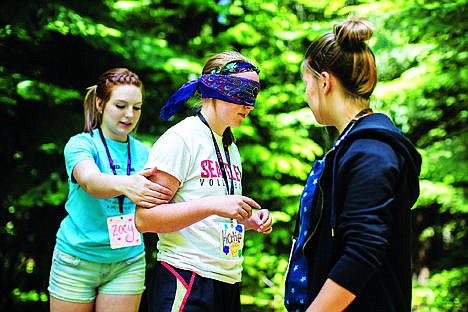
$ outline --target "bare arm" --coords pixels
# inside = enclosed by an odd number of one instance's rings
[[[332,280],[331,279],[327,279],[316,298],[313,301],[306,311],[307,312],[335,312],[342,311],[351,304],[351,302],[357,297],[349,291]]]
[[[113,175],[102,173],[97,166],[92,160],[83,160],[76,165],[73,170],[73,175],[76,180],[85,191],[92,196],[99,198],[112,198],[123,194],[136,204],[142,207],[148,208],[158,204],[167,203],[172,198],[172,194],[170,190],[149,180],[148,177],[157,174],[155,169],[143,170],[135,174],[129,176],[123,175]]]
[[[150,209],[144,209],[137,206],[135,221],[137,229],[141,232],[151,232],[164,233],[176,231],[186,227],[214,214],[224,217],[236,219],[240,222],[247,220],[252,214],[252,207],[257,208],[261,207],[255,201],[247,197],[239,195],[229,195],[225,196],[214,196],[206,197],[186,202],[164,204],[158,205]],[[152,181],[164,186],[171,190],[174,195],[180,184],[176,178],[164,172],[160,171],[158,174],[150,177]]]

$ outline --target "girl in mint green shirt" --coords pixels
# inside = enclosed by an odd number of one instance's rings
[[[158,204],[167,203],[171,193],[168,189],[150,181],[148,177],[156,174],[156,170],[142,170],[148,155],[148,148],[130,135],[140,119],[143,102],[143,85],[136,74],[124,68],[115,68],[104,73],[95,85],[89,88],[84,101],[85,126],[83,132],[72,137],[66,145],[64,152],[69,185],[69,194],[65,207],[68,214],[62,222],[58,231],[49,280],[50,304],[50,311],[87,311],[105,309],[115,311],[138,311],[141,295],[145,288],[145,256],[142,236],[134,225],[135,206],[150,208]]]

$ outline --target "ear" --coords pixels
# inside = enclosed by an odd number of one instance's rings
[[[103,102],[101,98],[100,100],[100,98],[96,96],[96,108],[101,114],[103,110]]]
[[[323,89],[323,94],[326,95],[331,91],[332,87],[332,77],[329,72],[324,71],[320,73],[321,78],[322,76],[322,81],[321,81]]]

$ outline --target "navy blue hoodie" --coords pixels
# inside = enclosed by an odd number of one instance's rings
[[[328,277],[357,296],[346,311],[375,312],[395,311],[400,312],[411,311],[411,209],[419,195],[419,176],[421,164],[421,157],[413,145],[394,125],[385,114],[375,113],[359,119],[338,147],[327,155],[324,170],[320,179],[319,186],[313,205],[312,228],[303,249],[309,265],[308,305],[315,297]]]

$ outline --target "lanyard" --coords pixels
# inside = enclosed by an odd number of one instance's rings
[[[230,172],[231,184],[229,189],[229,185],[226,171],[220,150],[213,132],[208,123],[204,117],[201,113],[202,112],[198,112],[197,114],[200,119],[210,130],[212,136],[212,140],[215,148],[218,160],[219,165],[226,185],[227,193],[231,195],[234,194],[234,183],[232,179],[232,172],[229,152],[228,150],[228,146],[225,144],[223,144],[223,147]]]
[[[114,163],[111,157],[110,152],[101,128],[99,128],[99,131],[100,137],[105,147],[106,152],[109,162],[111,168],[114,175],[118,175],[117,174]],[[127,135],[127,175],[130,175],[131,171],[131,162],[130,143],[130,139]],[[119,210],[121,214],[123,213],[123,209],[124,195],[119,195],[118,198],[119,206]]]

